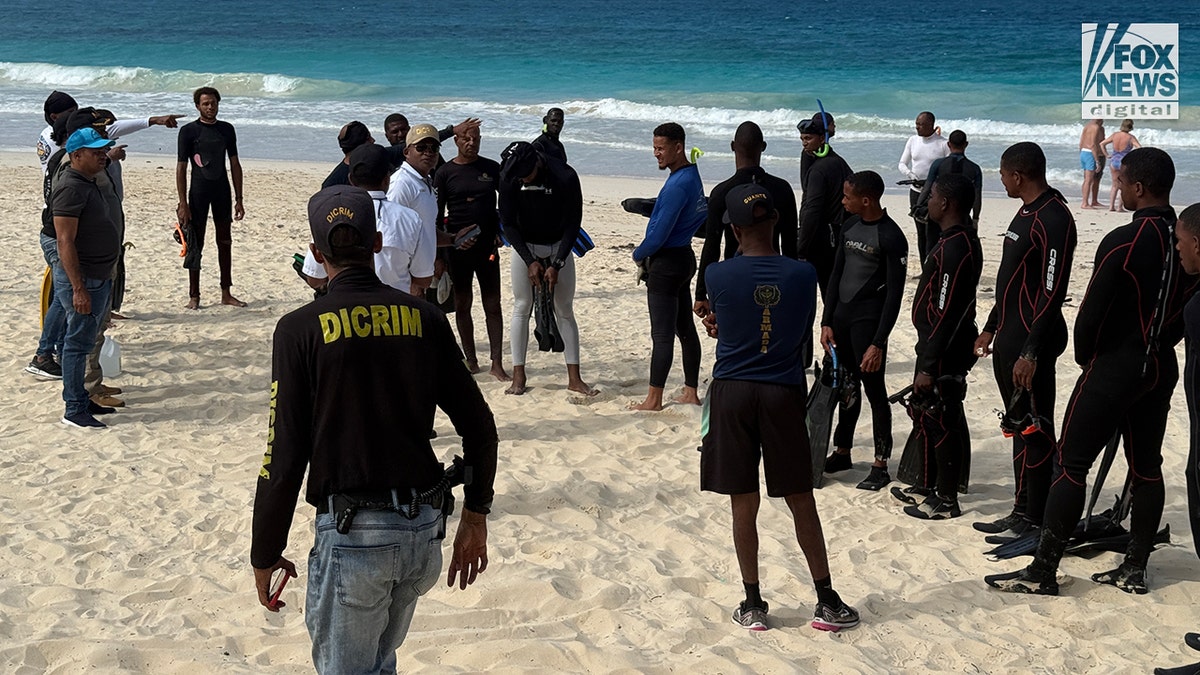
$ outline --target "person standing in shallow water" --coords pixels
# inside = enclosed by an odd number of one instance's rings
[[[681,346],[684,375],[683,393],[673,400],[678,403],[700,405],[697,391],[700,362],[700,343],[692,316],[691,281],[698,265],[691,241],[707,219],[707,202],[697,167],[686,158],[685,133],[680,125],[670,122],[660,125],[653,131],[653,151],[660,170],[669,170],[670,174],[659,194],[648,222],[645,237],[632,254],[633,260],[645,267],[648,304],[653,345],[651,358],[648,394],[643,402],[629,405],[632,410],[657,411],[662,409],[664,391],[674,353],[674,341],[677,336]]]
[[[187,260],[194,260],[194,267],[189,268],[189,309],[200,309],[200,258],[204,245],[206,224],[211,210],[218,250],[222,304],[244,308],[246,304],[231,294],[231,276],[232,220],[242,221],[245,214],[243,202],[243,173],[238,156],[236,133],[232,124],[217,119],[221,95],[214,87],[200,87],[192,95],[200,118],[181,127],[178,136],[176,184],[179,201],[177,211],[180,227],[194,232],[194,238],[188,238],[193,248]],[[189,188],[187,167],[191,164],[191,183]],[[226,155],[229,160],[229,173],[225,168]],[[232,181],[233,199],[230,194],[230,177]]]

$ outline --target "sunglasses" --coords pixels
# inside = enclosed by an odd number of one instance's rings
[[[421,143],[413,146],[413,148],[416,152],[423,154],[436,154],[440,150],[440,145],[435,143]]]

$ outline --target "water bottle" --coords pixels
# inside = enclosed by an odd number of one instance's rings
[[[109,378],[113,378],[121,374],[121,349],[119,344],[115,339],[108,335],[106,335],[99,354],[99,363],[104,377]]]

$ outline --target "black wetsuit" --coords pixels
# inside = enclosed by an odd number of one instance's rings
[[[996,283],[996,300],[982,331],[994,334],[992,359],[995,378],[1009,420],[1016,423],[1020,431],[1012,435],[1012,452],[1015,481],[1015,510],[1035,524],[1041,524],[1050,482],[1055,439],[1056,361],[1066,348],[1067,328],[1062,313],[1062,304],[1066,295],[1076,241],[1075,221],[1063,197],[1057,190],[1049,189],[1017,212],[1004,236],[1003,252]],[[1014,400],[1013,367],[1022,355],[1036,361],[1036,368],[1031,391]],[[1032,414],[1035,408],[1037,413],[1036,426]]]
[[[795,259],[797,238],[797,210],[794,192],[790,184],[784,179],[770,175],[760,167],[747,167],[738,170],[729,178],[712,189],[708,202],[708,215],[704,230],[705,241],[700,258],[696,280],[695,299],[699,301],[707,300],[705,273],[708,266],[720,259],[730,259],[738,252],[738,244],[732,232],[732,226],[722,222],[726,210],[725,197],[731,188],[753,182],[763,185],[772,196],[779,218],[775,231],[775,246],[784,256]],[[722,237],[725,238],[722,256]]]
[[[191,179],[188,195],[190,214],[189,227],[194,234],[194,239],[189,241],[189,260],[194,261],[195,268],[189,268],[190,285],[189,296],[193,298],[199,297],[200,260],[204,245],[207,221],[210,210],[216,231],[221,288],[231,288],[231,259],[233,204],[225,160],[226,154],[231,158],[238,156],[236,133],[232,125],[222,120],[209,124],[197,120],[179,127],[177,161],[191,164]]]
[[[556,158],[564,163],[568,162],[567,155],[565,148],[557,136],[553,136],[545,131],[530,143],[536,149],[544,155]]]
[[[485,514],[490,511],[497,460],[497,435],[493,417],[480,391],[466,367],[444,314],[430,303],[384,285],[369,268],[349,268],[330,281],[328,294],[282,317],[274,333],[273,372],[267,450],[257,484],[252,527],[251,564],[259,569],[271,567],[283,554],[302,481],[308,468],[306,502],[321,509],[332,494],[429,489],[442,478],[442,468],[428,441],[436,407],[446,411],[462,438],[463,458],[472,471],[472,481],[464,488],[466,509]]]
[[[1097,251],[1091,281],[1077,316],[1073,334],[1076,361],[1083,369],[1066,407],[1058,449],[1058,461],[1046,506],[1038,562],[1056,568],[1062,553],[1061,545],[1073,530],[1084,509],[1086,480],[1092,464],[1114,433],[1120,432],[1131,474],[1132,512],[1126,562],[1144,570],[1161,517],[1164,503],[1161,444],[1164,438],[1170,399],[1179,375],[1174,346],[1183,338],[1183,308],[1195,290],[1197,280],[1181,271],[1173,230],[1177,216],[1170,207],[1146,207],[1134,212],[1132,222],[1106,234]]]
[[[902,230],[885,212],[880,220],[868,222],[855,215],[843,225],[838,249],[825,298],[821,325],[832,329],[840,363],[845,365],[860,383],[871,405],[876,460],[887,460],[892,450],[892,419],[884,377],[888,338],[899,315],[905,286],[907,263],[907,242]],[[833,438],[836,448],[852,447],[854,432],[861,409],[861,397],[855,397],[853,405],[841,410]],[[861,372],[860,364],[869,346],[876,346],[883,352],[880,369],[870,373]]]
[[[969,430],[962,405],[966,388],[965,377],[975,362],[974,343],[978,335],[975,323],[977,286],[982,270],[982,250],[975,228],[957,225],[942,232],[932,250],[919,282],[913,305],[913,322],[918,338],[916,346],[916,371],[934,377],[937,396],[916,397],[925,407],[913,406],[914,427],[923,446],[927,478],[923,485],[936,485],[937,495],[952,500],[957,494],[965,444],[969,444]]]
[[[833,266],[835,249],[840,227],[847,215],[842,204],[845,180],[853,173],[845,161],[830,148],[826,156],[814,158],[806,173],[802,173],[801,180],[803,192],[798,218],[797,256],[813,264],[817,271],[821,292],[824,296]]]

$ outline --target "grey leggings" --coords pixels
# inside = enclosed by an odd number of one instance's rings
[[[524,367],[529,339],[529,325],[534,303],[533,288],[528,279],[528,267],[519,255],[511,256],[511,283],[514,302],[510,333],[512,364]],[[568,256],[558,275],[558,280],[553,292],[554,308],[558,328],[564,344],[564,357],[567,365],[576,365],[580,364],[579,334],[573,311],[573,301],[576,284],[574,256]],[[551,258],[556,251],[557,244],[551,245],[527,244],[530,250],[536,258]]]

